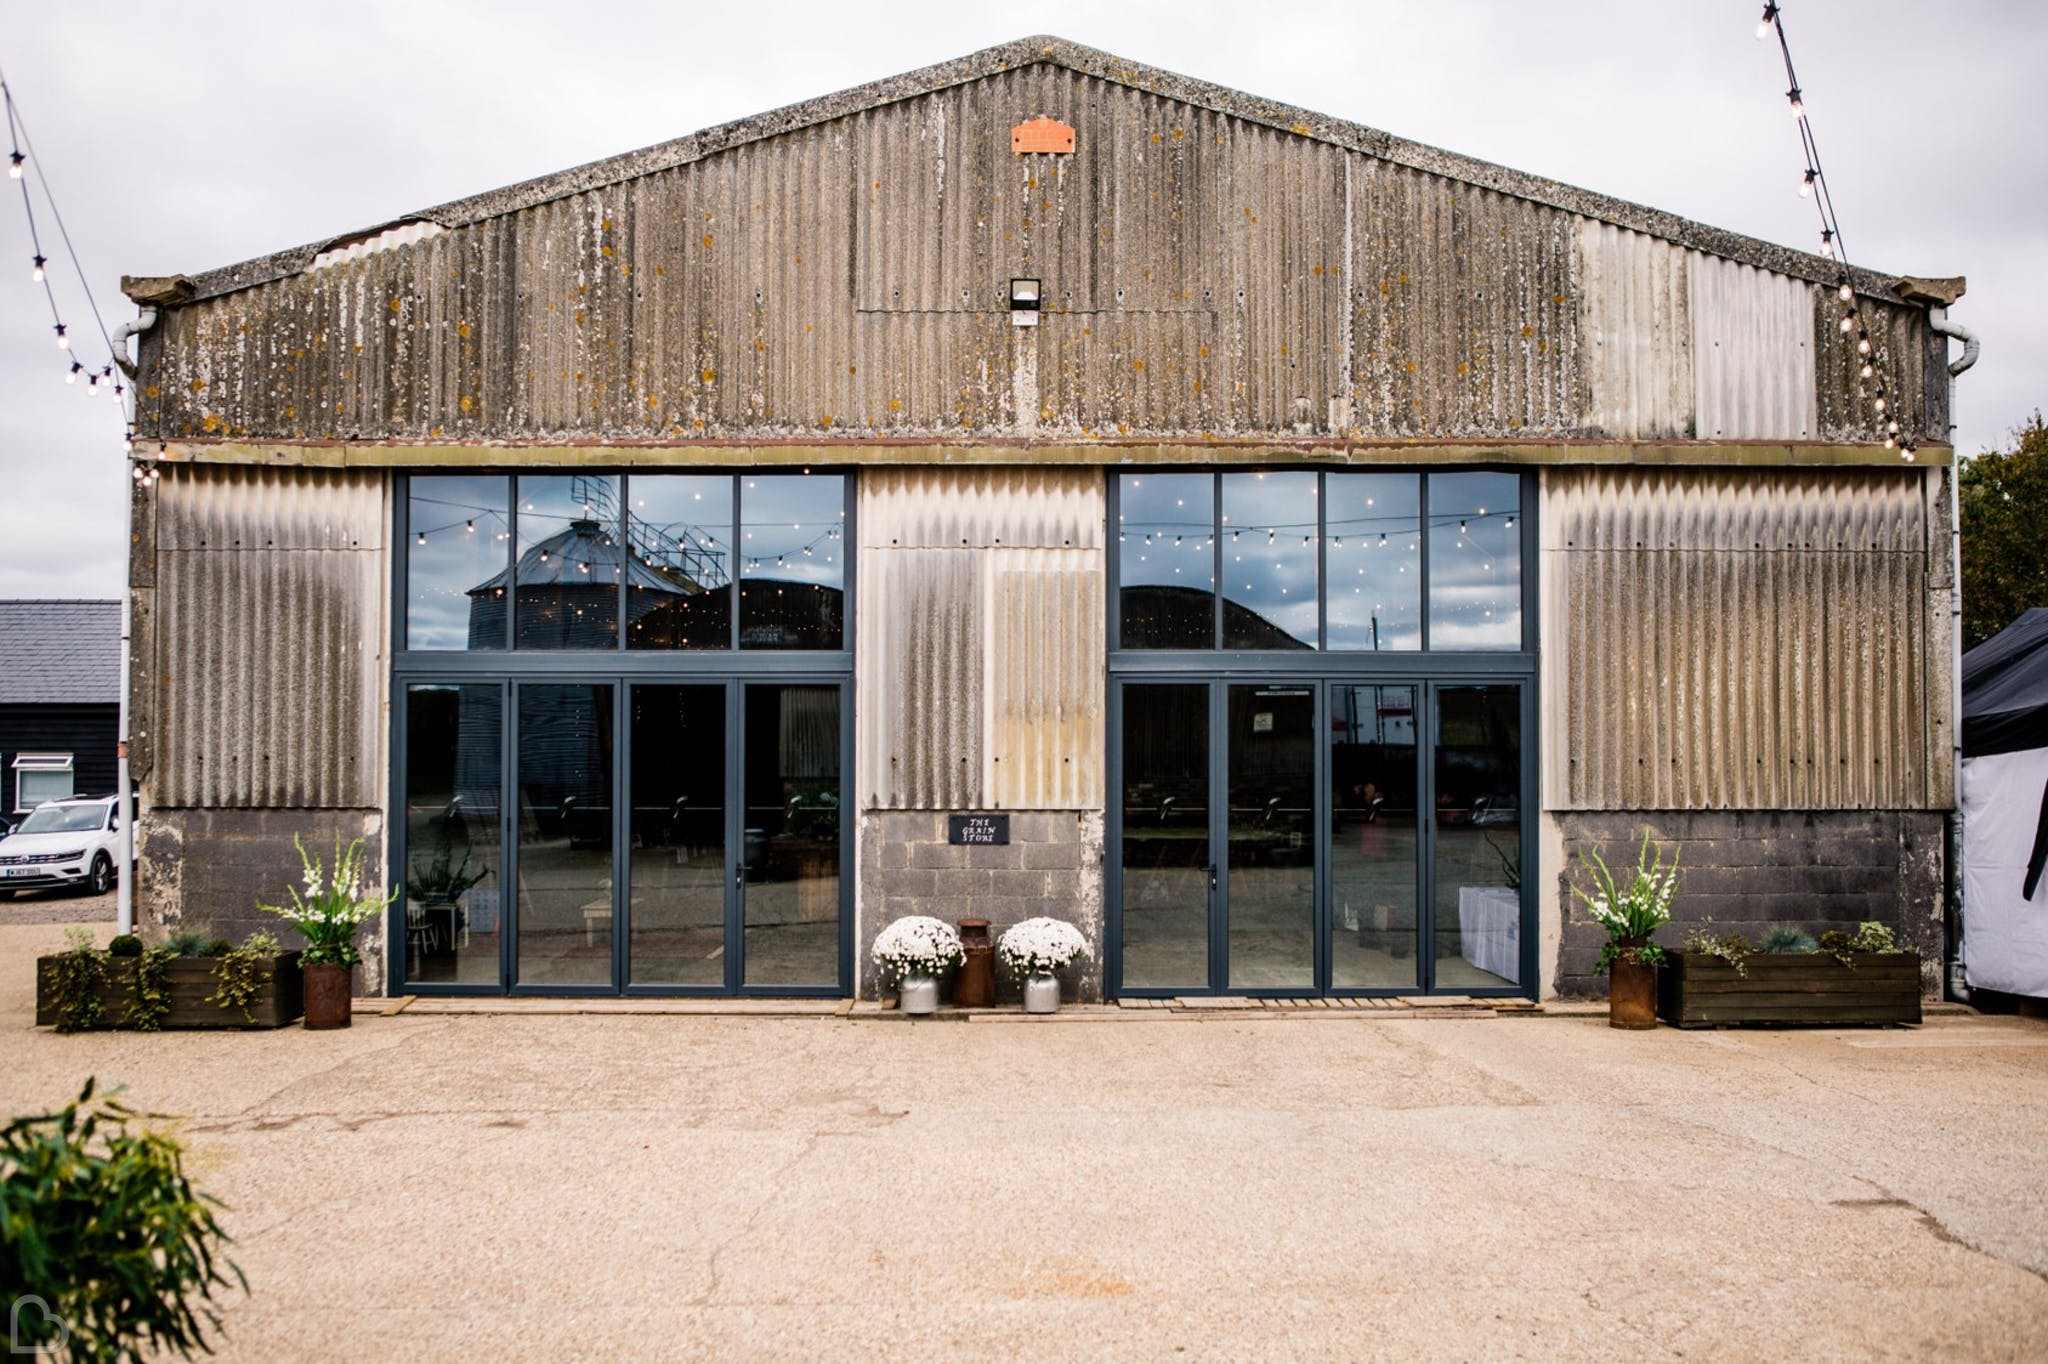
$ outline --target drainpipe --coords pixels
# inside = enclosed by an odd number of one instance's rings
[[[1961,924],[1961,858],[1963,834],[1961,808],[1961,659],[1962,604],[1959,499],[1961,460],[1959,451],[1950,472],[1951,572],[1951,647],[1953,660],[1951,684],[1952,789],[1957,807],[1950,817],[1947,857],[1951,922]],[[1928,310],[1928,326],[1934,334],[1963,341],[1963,355],[1947,365],[1951,386],[1949,409],[1953,413],[1953,380],[1975,365],[1982,350],[1977,336],[1948,320],[1945,307],[1935,306]],[[1966,1002],[1971,994],[1962,970],[1959,942],[1955,945],[1958,956],[1950,962],[1948,985],[1950,996]]]
[[[120,830],[121,861],[117,884],[118,933],[129,934],[134,930],[135,844],[133,787],[130,772],[130,694],[132,667],[133,486],[125,489],[130,504],[124,521],[117,735],[117,788]],[[144,306],[134,321],[120,324],[110,338],[116,362],[129,380],[124,413],[128,429],[133,431],[137,415],[136,364],[128,358],[127,341],[154,327],[158,317],[156,308]]]

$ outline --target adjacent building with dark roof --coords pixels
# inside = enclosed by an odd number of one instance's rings
[[[118,733],[120,602],[92,600],[0,600],[0,782],[0,813],[12,819],[45,800],[74,795],[102,795],[116,790],[116,748]]]

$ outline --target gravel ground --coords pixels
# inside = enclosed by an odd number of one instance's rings
[[[95,925],[115,922],[117,918],[117,892],[93,896],[58,890],[18,891],[12,900],[0,903],[0,926],[86,923]],[[106,935],[101,933],[102,945]]]
[[[62,941],[53,925],[0,928],[0,1116],[46,1110],[94,1075],[177,1122],[196,1183],[218,1197],[251,1291],[226,1299],[221,1359],[850,1358],[885,1350],[910,1359],[2048,1359],[2048,1023],[1940,1015],[1916,1030],[1619,1033],[1595,1015],[1448,1019],[1346,1010],[1292,1018],[1069,1015],[919,1023],[895,1016],[806,1018],[361,1014],[348,1031],[57,1035],[30,1026],[32,956]]]

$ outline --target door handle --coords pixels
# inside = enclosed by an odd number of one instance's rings
[[[1218,888],[1218,868],[1213,864],[1209,864],[1204,868],[1208,875],[1209,889],[1213,892]]]

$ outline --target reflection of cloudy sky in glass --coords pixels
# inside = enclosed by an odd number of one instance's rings
[[[672,570],[709,589],[729,582],[733,479],[730,475],[630,475],[627,481],[633,552],[657,567]]]
[[[744,478],[741,496],[740,558],[742,579],[816,584],[836,588],[843,585],[845,480],[839,475],[798,475],[752,475]]]
[[[502,476],[414,476],[409,484],[408,519],[411,535],[408,550],[407,648],[463,650],[468,647],[470,599],[468,591],[505,570],[508,557],[508,480]]]
[[[1431,649],[1519,649],[1522,643],[1520,562],[1519,478],[1507,472],[1433,473],[1429,480],[1429,613]]]
[[[1222,568],[1225,597],[1313,648],[1318,638],[1317,510],[1317,474],[1310,472],[1261,472],[1223,475]],[[1225,638],[1224,647],[1252,647],[1263,640]]]
[[[1123,475],[1120,486],[1119,573],[1121,586],[1174,586],[1203,592],[1213,587],[1213,477],[1207,473]]]
[[[596,521],[603,529],[603,537],[607,542],[615,535],[618,504],[618,478],[614,475],[576,475],[568,476],[520,476],[517,487],[519,552],[522,559],[577,521]],[[615,561],[580,564],[577,575],[593,582],[618,582],[620,565]],[[522,571],[521,586],[528,585]]]
[[[1410,473],[1332,474],[1327,479],[1326,535],[1329,582],[1327,625],[1331,650],[1417,650],[1421,648],[1420,474]]]

